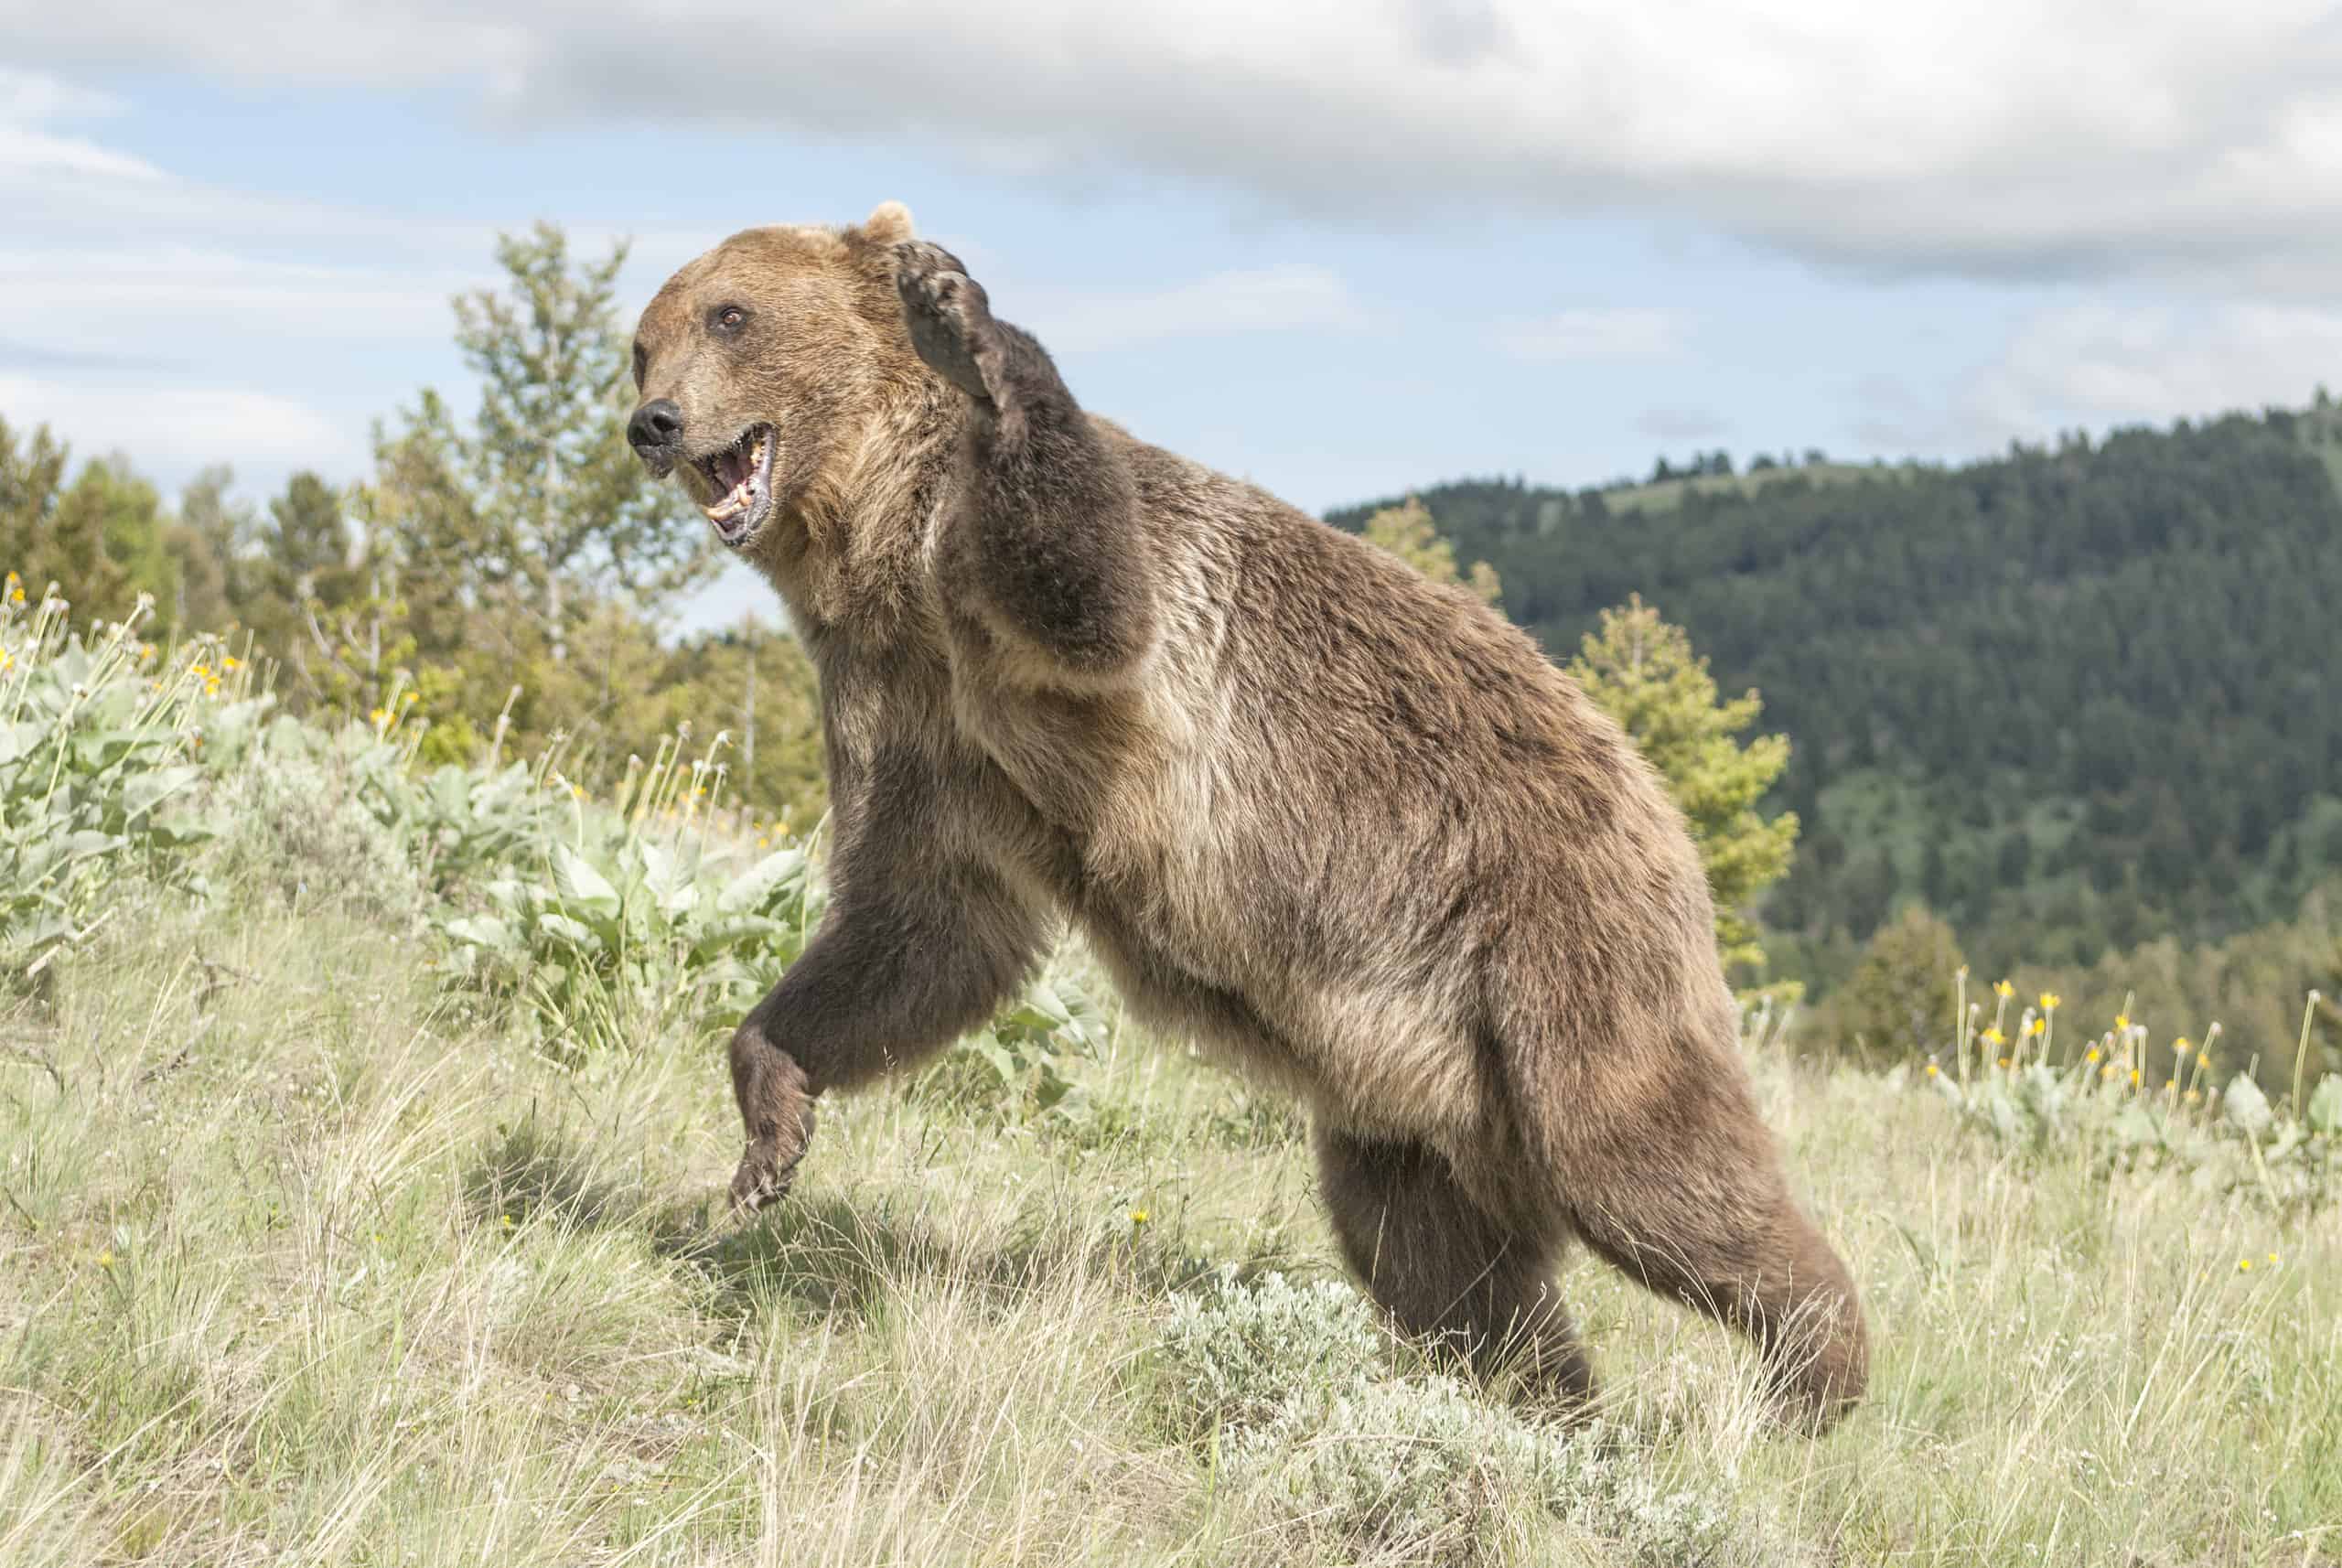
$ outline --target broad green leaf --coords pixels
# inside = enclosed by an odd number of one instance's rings
[[[552,857],[556,891],[563,901],[615,916],[621,903],[617,890],[603,874],[568,845],[557,843],[553,847]]]
[[[132,820],[143,816],[166,799],[194,783],[201,777],[202,768],[190,764],[183,764],[134,774],[124,784],[122,794],[124,811]]]
[[[448,920],[441,928],[452,940],[502,953],[516,951],[519,945],[513,930],[506,922],[492,916],[478,915]]]
[[[2223,1115],[2227,1121],[2249,1136],[2256,1136],[2269,1126],[2273,1116],[2265,1096],[2252,1079],[2240,1073],[2234,1079],[2223,1097]]]
[[[599,950],[607,945],[601,936],[591,927],[581,921],[557,912],[547,912],[540,916],[538,921],[539,929],[557,940],[580,949]]]
[[[717,895],[716,908],[724,914],[766,912],[782,890],[795,892],[801,886],[806,857],[800,849],[790,847],[774,851],[734,876]]]
[[[2328,1075],[2322,1079],[2310,1097],[2306,1111],[2306,1120],[2313,1130],[2330,1138],[2342,1134],[2342,1075]]]

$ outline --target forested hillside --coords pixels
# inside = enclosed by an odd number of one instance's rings
[[[1689,631],[1726,690],[1762,689],[1765,727],[1787,732],[1796,749],[1773,801],[1804,819],[1796,869],[1765,906],[1778,968],[1826,979],[1896,905],[1918,898],[1950,918],[1982,965],[2081,962],[2163,936],[2200,942],[2297,915],[2304,896],[2342,862],[2342,653],[2334,621],[2342,601],[2342,414],[2321,397],[2315,408],[2083,438],[1956,468],[1773,465],[1736,477],[1720,454],[1659,485],[1572,492],[1503,480],[1441,485],[1420,493],[1459,557],[1495,566],[1508,613],[1564,658],[1604,609],[1637,592]],[[1373,507],[1331,514],[1356,528]]]

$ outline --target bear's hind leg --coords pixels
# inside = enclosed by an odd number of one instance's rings
[[[1593,1391],[1593,1375],[1550,1275],[1559,1240],[1528,1236],[1498,1222],[1469,1198],[1444,1156],[1419,1143],[1369,1138],[1320,1124],[1314,1135],[1326,1201],[1344,1256],[1376,1300],[1407,1334],[1464,1357],[1482,1374],[1518,1372],[1532,1386],[1584,1402]]]

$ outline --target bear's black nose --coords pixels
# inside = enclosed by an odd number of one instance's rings
[[[640,405],[630,418],[628,427],[628,441],[638,454],[647,458],[664,452],[681,434],[683,421],[679,406],[672,400],[658,399]]]

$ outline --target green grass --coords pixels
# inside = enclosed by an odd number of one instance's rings
[[[1873,1397],[1836,1434],[1811,1442],[1767,1427],[1745,1354],[1720,1332],[1580,1261],[1563,1281],[1607,1377],[1605,1499],[1541,1505],[1487,1477],[1445,1498],[1465,1531],[1417,1541],[1361,1530],[1352,1514],[1236,1481],[1233,1434],[1199,1435],[1166,1369],[1166,1340],[1216,1268],[1338,1281],[1295,1118],[1183,1054],[1123,1031],[1083,1074],[1090,1112],[1079,1120],[924,1090],[875,1092],[828,1113],[800,1188],[774,1217],[736,1230],[713,1208],[737,1147],[717,1039],[677,1034],[570,1069],[540,1058],[521,1027],[448,999],[416,947],[366,922],[252,897],[226,914],[126,890],[102,935],[57,963],[54,989],[0,1015],[0,1563],[563,1564],[1671,1561],[1638,1532],[1634,1487],[1690,1498],[1727,1522],[1708,1562],[1794,1563],[2323,1564],[2342,1560],[2342,1224],[2331,1209],[2280,1222],[2242,1197],[2208,1197],[2182,1175],[2105,1175],[2077,1161],[2024,1162],[1959,1129],[1937,1096],[1851,1071],[1821,1079],[1758,1051],[1759,1089],[1814,1206],[1864,1282],[1880,1352]],[[1380,1350],[1357,1375],[1398,1431],[1348,1433],[1402,1475],[1414,1462],[1406,1408],[1438,1387],[1403,1355]],[[1475,1393],[1439,1419],[1517,1434],[1508,1411]]]

